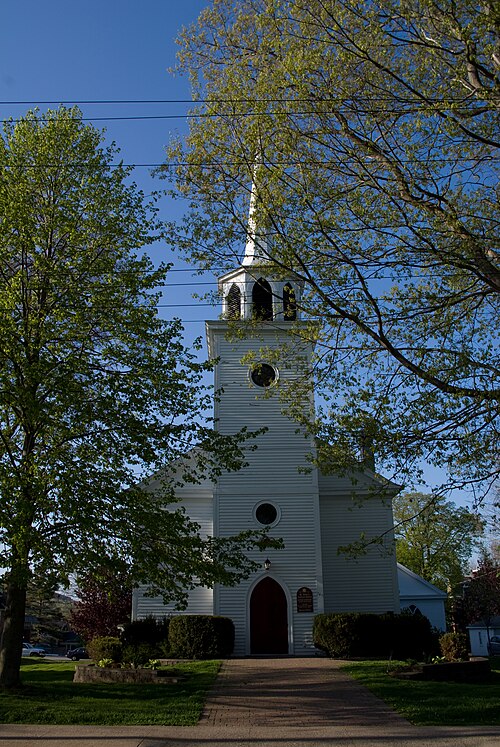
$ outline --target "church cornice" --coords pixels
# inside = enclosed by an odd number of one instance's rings
[[[320,326],[314,322],[299,320],[292,322],[288,322],[277,320],[263,321],[241,320],[228,320],[220,319],[218,320],[207,320],[205,323],[206,335],[209,357],[212,358],[216,357],[215,348],[215,336],[228,337],[232,335],[239,337],[243,331],[246,339],[270,337],[277,334],[281,337],[283,335],[291,336],[289,335],[294,332],[304,341],[314,346],[315,340],[306,338],[302,333],[311,328],[312,323],[315,327]]]

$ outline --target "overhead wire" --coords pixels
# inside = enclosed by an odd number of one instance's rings
[[[297,103],[312,104],[310,99],[271,98],[267,99],[242,99],[201,99],[194,101],[190,99],[106,99],[68,100],[43,99],[0,101],[0,106],[41,105],[55,104],[64,106],[75,105],[198,105],[227,105],[261,103],[278,104]],[[201,112],[196,113],[151,115],[138,115],[95,117],[82,117],[82,121],[130,121],[188,119],[195,117],[240,116],[269,115],[269,112]],[[147,162],[108,164],[113,168],[125,167],[146,168],[199,166],[209,168],[215,168],[248,165],[243,159],[241,161],[209,162],[191,163],[182,161],[160,162]],[[270,163],[271,166],[316,165],[328,166],[330,161],[291,161]],[[170,283],[162,288],[188,286],[214,285],[215,282],[195,281],[191,283]],[[175,308],[213,305],[212,304],[160,304],[157,308]],[[316,111],[287,111],[289,115],[305,116],[317,113]],[[431,99],[431,103],[449,104],[458,102],[452,99],[437,99]],[[452,163],[461,159],[437,159],[427,159],[427,162]],[[190,268],[171,268],[169,273],[200,271]],[[26,164],[30,168],[50,168],[54,164]],[[314,100],[315,104],[326,104],[337,101],[334,99]],[[412,100],[402,101],[398,102],[415,107],[418,102]],[[378,102],[393,100],[389,97],[378,97]],[[405,163],[417,162],[419,159],[406,159]],[[75,167],[82,165],[77,162],[68,165]],[[472,161],[469,156],[463,161]],[[184,320],[190,322],[205,320]],[[320,114],[328,114],[323,110]],[[49,118],[41,118],[43,122]],[[352,111],[347,107],[346,111]]]
[[[129,163],[123,162],[106,164],[111,168],[150,168],[154,169],[172,167],[189,167],[218,168],[249,166],[249,161],[244,159],[238,161],[211,162],[207,160],[202,162],[176,161],[148,162],[137,162]],[[338,161],[330,160],[311,160],[301,159],[296,161],[267,161],[266,166],[271,167],[314,166],[327,167],[331,165],[338,167]],[[453,158],[426,158],[425,163],[447,164],[461,162],[468,162],[474,166],[478,165],[474,156],[457,156]],[[26,169],[49,169],[59,166],[55,163],[33,164],[23,164]],[[420,164],[422,160],[416,157],[409,159],[395,159],[398,164]],[[487,158],[481,157],[481,164],[497,162],[500,157],[493,154]],[[65,166],[73,168],[88,166],[83,162],[68,162]],[[350,165],[359,163],[361,159],[343,159],[341,163]],[[367,158],[370,162],[374,159]]]
[[[204,104],[215,104],[282,103],[331,103],[340,101],[345,99],[331,97],[327,98],[319,98],[283,97],[275,98],[271,97],[261,98],[254,97],[250,98],[194,98],[164,99],[46,99],[0,100],[0,105],[13,105],[54,104],[63,106],[90,105],[170,104],[187,104],[191,105]],[[426,101],[433,103],[454,104],[471,102],[470,95],[464,95],[463,99],[440,97],[426,96]],[[394,96],[384,96],[379,94],[375,97],[369,97],[380,101],[394,101]],[[398,100],[403,103],[421,103],[419,99],[405,99],[399,96]]]

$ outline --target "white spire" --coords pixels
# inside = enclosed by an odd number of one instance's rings
[[[258,226],[258,206],[259,198],[256,185],[257,177],[257,170],[261,164],[259,163],[254,166],[254,175],[251,192],[245,253],[242,262],[242,266],[259,265],[270,261],[269,248],[269,235],[267,231]],[[262,216],[260,222],[262,225]]]

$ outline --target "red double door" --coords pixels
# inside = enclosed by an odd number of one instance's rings
[[[251,594],[250,605],[251,654],[262,655],[277,655],[288,654],[288,621],[287,600],[283,588],[273,578],[265,576],[257,585]]]

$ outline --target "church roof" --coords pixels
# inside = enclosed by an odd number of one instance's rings
[[[416,598],[435,598],[446,599],[448,594],[437,587],[403,565],[397,562],[399,590],[400,588],[400,597],[403,599],[407,597]]]
[[[381,493],[388,497],[396,495],[403,487],[385,478],[367,467],[360,465],[359,469],[340,474],[334,472],[330,473],[326,473],[319,468],[318,477],[320,495],[340,493],[344,494],[355,492],[357,495],[362,494],[367,495],[372,494],[380,498]]]
[[[500,616],[496,616],[492,617],[487,626],[486,620],[479,620],[470,625],[466,626],[468,630],[473,629],[483,629],[488,627],[490,629],[500,629]]]

